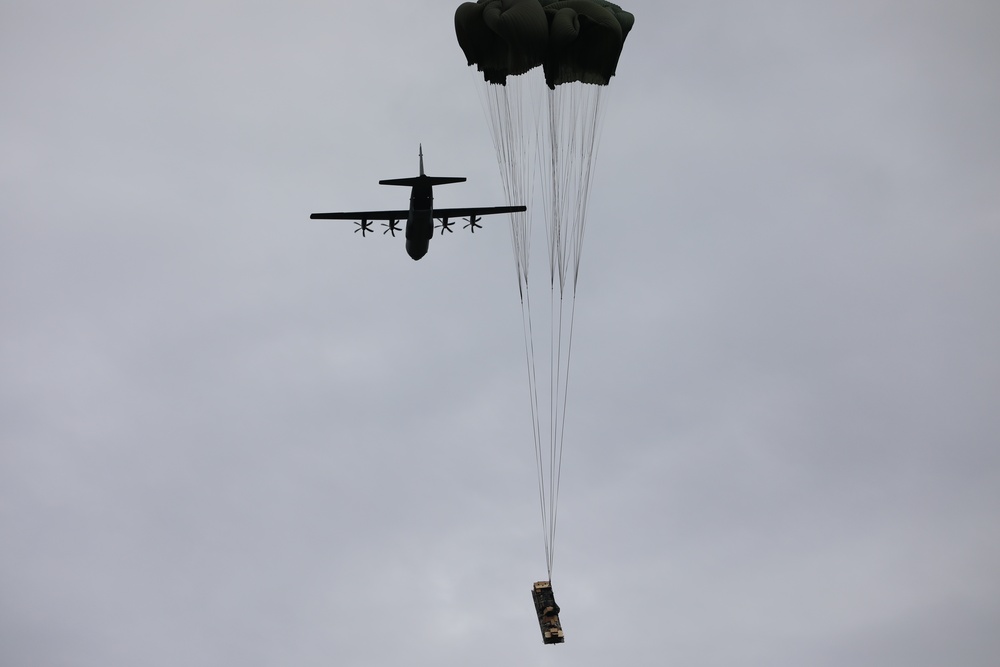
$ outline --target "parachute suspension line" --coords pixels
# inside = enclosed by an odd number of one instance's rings
[[[600,135],[603,127],[604,107],[601,103],[604,86],[585,86],[588,97],[587,101],[579,107],[589,109],[589,115],[585,118],[581,118],[580,167],[580,179],[576,190],[577,198],[575,204],[578,223],[578,232],[575,238],[575,247],[574,251],[575,261],[573,281],[574,295],[577,285],[584,232],[586,227],[589,198],[599,146]]]
[[[550,489],[550,511],[549,515],[550,531],[550,542],[554,545],[558,511],[558,501],[563,453],[568,395],[570,359],[572,349],[573,329],[572,325],[574,317],[575,305],[575,294],[570,300],[570,309],[567,342],[562,372],[556,383],[561,386],[561,402],[556,404],[553,409],[552,418],[553,431],[552,436],[552,452]],[[560,336],[560,359],[562,359],[562,341]],[[556,401],[560,401],[558,393],[554,396]],[[551,562],[548,569],[551,578]],[[560,330],[562,326],[562,320],[560,316]],[[564,304],[560,303],[560,311]]]
[[[523,97],[520,82],[512,78],[509,86],[479,82],[480,97],[493,139],[496,156],[508,204],[521,204],[530,197],[531,170],[525,158],[526,150],[525,126],[526,118],[523,107]],[[511,239],[522,302],[526,286],[530,243],[528,212],[511,214]]]
[[[529,212],[512,214],[510,231],[521,306],[542,530],[548,576],[552,577],[566,420],[576,292],[589,195],[602,118],[601,93],[603,86],[571,82],[547,90],[531,79],[539,74],[535,71],[519,76],[507,76],[506,85],[489,84],[481,79],[478,88],[493,140],[497,161],[508,203],[532,205],[535,161],[540,169],[539,185],[546,230],[550,286],[548,409],[543,409],[537,369],[541,349],[536,349],[529,284],[531,232]],[[532,91],[546,91],[535,96]]]
[[[525,157],[525,113],[523,107],[523,88],[519,77],[508,79],[509,85],[490,84],[475,76],[476,86],[494,145],[496,158],[508,204],[521,204],[530,198],[531,173]],[[526,297],[528,262],[530,250],[530,236],[528,232],[528,212],[511,214],[511,239],[522,307]]]
[[[548,451],[546,471],[540,472],[548,485],[541,497],[547,501],[542,524],[547,526],[546,550],[550,581],[554,553],[568,398],[569,374],[572,348],[576,293],[590,187],[592,183],[603,109],[600,103],[603,87],[575,82],[549,89],[547,100],[547,141],[539,141],[540,160],[543,166],[542,191],[546,216],[550,277],[550,349]]]
[[[575,318],[576,292],[578,281],[583,239],[586,226],[590,187],[593,181],[593,166],[596,160],[604,109],[601,105],[601,93],[604,87],[583,85],[575,88],[574,92],[582,90],[585,99],[571,101],[571,107],[585,113],[579,120],[578,129],[581,133],[579,145],[580,152],[576,172],[579,176],[575,190],[576,197],[574,214],[570,215],[570,221],[575,223],[573,236],[572,262],[573,266],[572,293],[570,299],[568,333],[566,347],[564,373],[562,377],[562,404],[559,408],[558,459],[555,464],[556,472],[551,492],[553,497],[551,520],[553,540],[556,528],[563,448],[568,400],[569,374],[573,343],[573,325]]]
[[[551,542],[548,536],[549,532],[546,509],[546,487],[544,481],[542,455],[542,444],[538,403],[534,342],[534,335],[531,327],[530,306],[526,292],[526,297],[522,314],[522,320],[525,326],[525,340],[529,380],[529,388],[532,410],[532,425],[541,516],[543,539],[547,563],[551,563]],[[551,576],[551,565],[548,570]]]
[[[605,87],[575,82],[559,86],[548,92],[548,137],[546,161],[551,176],[546,181],[548,187],[544,194],[549,217],[550,258],[553,274],[559,276],[560,292],[565,293],[567,274],[571,271],[574,292],[579,272],[579,266],[586,223],[590,188],[592,184],[599,137],[603,119],[602,92]]]
[[[480,78],[477,87],[493,140],[498,164],[508,204],[515,205],[526,204],[530,207],[532,195],[534,148],[537,142],[540,99],[530,94],[532,82],[536,88],[541,81],[528,82],[528,78],[538,78],[538,72],[507,78],[506,85],[488,84]],[[539,407],[536,355],[532,322],[529,284],[530,234],[529,213],[512,213],[510,231],[522,313],[522,324],[528,380],[541,521],[546,560],[551,579],[552,545],[550,518],[552,514],[550,501],[552,484],[543,471],[552,467],[551,460],[546,462],[542,442],[542,416]]]

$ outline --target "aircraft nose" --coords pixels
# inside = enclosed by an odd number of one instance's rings
[[[416,242],[412,240],[407,240],[406,245],[406,250],[409,256],[414,260],[419,260],[427,253],[429,242]]]

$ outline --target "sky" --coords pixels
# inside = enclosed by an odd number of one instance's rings
[[[453,36],[454,2],[87,2],[1,0],[0,5],[0,573],[0,663],[12,667],[595,665],[993,667],[1000,659],[1000,189],[1000,5],[982,0],[632,2],[635,23],[610,86],[580,274],[553,581],[567,643],[543,646],[528,591],[545,576],[517,284],[506,222],[491,218],[479,232],[435,239],[423,261],[409,260],[399,239],[353,235],[350,223],[308,220],[312,211],[406,208],[406,192],[376,181],[414,175],[421,142],[428,174],[469,177],[436,193],[440,207],[506,204],[475,80]]]

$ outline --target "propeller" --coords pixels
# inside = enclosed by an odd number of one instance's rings
[[[373,232],[372,228],[371,230],[372,221],[367,220],[363,220],[354,222],[358,228],[354,230],[354,233],[361,232],[363,237],[369,232]]]
[[[453,234],[452,226],[456,224],[455,222],[449,222],[448,218],[440,218],[441,224],[437,227],[441,229],[441,235],[446,231]]]
[[[388,228],[383,231],[383,234],[390,233],[394,238],[397,231],[403,231],[397,226],[399,221],[395,220],[391,220],[387,223],[382,223],[382,226]]]
[[[464,224],[463,229],[470,228],[471,233],[474,233],[476,228],[482,228],[482,225],[478,224],[478,220],[482,220],[481,216],[472,215],[470,218],[464,218],[464,220],[469,223],[465,225]]]

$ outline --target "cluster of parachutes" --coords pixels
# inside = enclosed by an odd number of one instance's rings
[[[606,85],[615,73],[624,41],[634,22],[634,16],[614,4],[600,0],[480,0],[461,4],[454,15],[457,38],[470,66],[475,64],[489,83],[505,84],[508,76],[520,75],[538,66],[543,68],[546,84],[551,88],[564,83],[575,82]]]
[[[603,114],[602,95],[617,68],[624,41],[633,25],[634,17],[616,5],[600,0],[482,0],[460,4],[455,14],[456,36],[469,64],[483,73],[477,82],[493,139],[500,173],[508,204],[528,206],[527,212],[512,214],[510,230],[521,305],[542,524],[547,566],[551,582],[566,415],[577,284],[587,208]],[[533,201],[537,193],[544,216],[549,278],[547,286],[529,280]],[[547,321],[532,320],[531,293],[545,286],[550,293]]]

